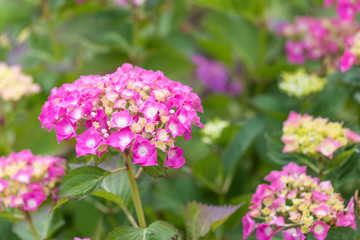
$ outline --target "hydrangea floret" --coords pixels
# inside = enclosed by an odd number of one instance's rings
[[[16,101],[20,100],[23,96],[32,94],[40,92],[40,85],[33,83],[33,79],[32,77],[21,72],[21,67],[16,65],[14,66],[8,66],[5,62],[0,62],[0,98],[5,101]]]
[[[281,139],[284,143],[283,153],[288,153],[297,152],[316,157],[324,156],[330,158],[332,158],[335,151],[341,147],[346,146],[347,144],[360,142],[360,135],[347,128],[343,128],[343,123],[337,122],[331,122],[326,118],[319,117],[315,118],[307,114],[302,115],[292,111],[289,115],[288,119],[283,123],[283,135]]]
[[[355,22],[345,22],[338,19],[324,18],[300,17],[295,20],[294,24],[288,23],[282,24],[278,31],[280,35],[284,36],[287,39],[285,48],[287,53],[288,61],[295,64],[304,64],[308,59],[315,60],[323,60],[325,65],[332,68],[340,68],[340,59],[345,49],[345,43],[348,38],[353,36],[359,29],[359,25]]]
[[[133,153],[133,162],[142,166],[157,165],[157,149],[167,153],[166,166],[177,168],[182,166],[186,160],[182,157],[183,151],[175,146],[175,137],[184,135],[185,140],[191,139],[191,124],[202,127],[197,112],[203,111],[199,97],[193,92],[191,88],[169,79],[160,71],[155,72],[128,64],[123,64],[116,72],[103,76],[97,75],[83,76],[73,82],[52,90],[48,100],[44,105],[39,118],[43,126],[50,131],[54,126],[56,131],[58,142],[76,137],[76,151],[77,157],[90,154],[96,154],[100,157],[103,153],[107,152],[109,146],[123,152],[128,151]]]
[[[291,162],[280,171],[272,171],[264,179],[271,184],[262,184],[258,186],[251,200],[250,211],[243,217],[243,239],[247,238],[256,230],[256,238],[260,240],[270,240],[276,234],[282,231],[285,240],[305,240],[308,233],[312,232],[313,236],[318,240],[323,240],[327,236],[328,230],[332,227],[350,227],[356,230],[356,221],[354,211],[354,201],[352,197],[346,207],[343,199],[339,193],[334,192],[334,189],[330,181],[324,181],[320,182],[318,178],[307,175],[305,166],[300,166]]]
[[[315,74],[307,74],[303,68],[299,68],[296,72],[293,73],[285,72],[281,74],[282,80],[279,84],[279,88],[284,92],[291,96],[294,96],[298,98],[304,97],[318,92],[322,91],[327,83],[327,79],[319,77]]]
[[[60,182],[65,173],[65,160],[63,159],[50,156],[45,156],[33,155],[30,150],[25,150],[18,153],[13,152],[7,157],[0,157],[0,204],[6,208],[18,208],[27,211],[29,210],[34,211],[51,195],[55,201],[57,191],[56,184]]]
[[[346,21],[348,22],[353,20],[358,11],[360,11],[360,1],[358,0],[325,0],[324,2],[324,6],[327,8],[334,4],[336,4],[336,10],[338,15],[341,20]]]
[[[227,121],[222,120],[218,118],[217,118],[212,121],[208,121],[204,126],[204,127],[201,132],[202,132],[202,136],[201,140],[205,143],[207,144],[211,144],[217,139],[220,137],[224,129],[230,125],[231,124]]]
[[[360,53],[360,32],[358,32],[352,37],[347,39],[346,44],[347,44],[347,48],[346,48],[344,53],[340,61],[341,61],[341,63],[340,70],[343,72],[347,71],[349,69],[354,65],[358,63],[359,63]]]

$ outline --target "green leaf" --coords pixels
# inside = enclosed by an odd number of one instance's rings
[[[61,197],[50,210],[49,213],[50,214],[59,207],[70,200],[70,199],[69,195],[68,197]]]
[[[15,222],[23,219],[24,218],[23,215],[20,214],[14,211],[15,212],[11,212],[3,211],[1,212],[0,213],[0,219],[6,220],[11,222]],[[6,210],[8,210],[7,208]]]
[[[110,240],[141,240],[139,239],[146,240],[160,240],[181,239],[180,233],[178,231],[175,227],[166,222],[160,220],[153,223],[146,228],[145,229],[126,226],[122,226],[116,229],[110,233],[107,239]]]
[[[338,89],[333,89],[335,90],[330,90],[324,91],[318,94],[314,100],[311,102],[313,103],[311,109],[307,112],[311,115],[326,117],[332,117],[342,109],[345,103],[347,96],[346,92],[342,90]]]
[[[297,111],[298,109],[297,102],[292,98],[287,97],[286,95],[280,94],[261,94],[263,95],[258,95],[252,98],[251,103],[260,110],[274,117],[282,119],[286,119],[286,118],[291,110]]]
[[[192,172],[195,178],[198,180],[207,187],[216,193],[218,193],[220,190],[223,184],[224,178],[224,171],[221,160],[218,156],[214,155],[210,155],[210,156],[204,158],[193,163],[191,167],[192,167]]]
[[[244,125],[238,132],[226,150],[223,156],[223,163],[226,176],[230,176],[234,170],[240,158],[246,151],[250,146],[256,138],[262,131],[264,126],[263,122],[259,119],[249,119]]]
[[[158,151],[158,157],[157,159],[158,165],[150,166],[143,167],[145,173],[151,177],[154,178],[164,178],[170,180],[170,178],[167,173],[166,170],[167,168],[164,166],[165,162],[165,157],[160,155],[163,154]]]
[[[119,173],[115,173],[105,178],[101,186],[101,188],[93,192],[92,195],[100,197],[112,201],[122,207],[129,208],[132,204],[131,191],[129,182],[128,181],[127,174],[120,172]]]
[[[341,239],[352,240],[356,240],[357,238],[357,236],[356,231],[349,227],[339,227],[333,228],[334,227],[330,228],[326,237],[326,240],[337,240]],[[311,231],[307,236],[307,238],[305,239],[312,240],[316,240]]]
[[[85,167],[80,167],[73,170],[64,178],[60,188],[60,196],[63,197],[71,196],[69,197],[79,198],[83,197],[91,193],[96,190],[100,187],[104,177],[108,175],[108,172],[100,168],[91,166],[83,166]]]
[[[210,230],[210,229],[214,230],[226,221],[243,203],[233,206],[210,206],[194,202],[190,202],[185,207],[185,225],[187,236],[191,236],[191,239],[197,239],[200,237],[204,237]]]
[[[61,227],[65,224],[65,222],[62,217],[61,212],[57,211],[49,215],[47,214],[50,210],[50,206],[43,208],[38,212],[32,216],[32,218],[36,231],[39,236],[41,240],[49,238],[53,234]],[[29,229],[28,223],[24,220],[23,220],[13,225],[13,231],[22,239],[30,240],[34,240],[34,238],[30,228]]]

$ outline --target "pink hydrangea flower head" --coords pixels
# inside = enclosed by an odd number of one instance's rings
[[[335,18],[324,18],[298,17],[293,24],[289,23],[283,25],[283,26],[277,33],[285,37],[286,41],[285,49],[287,53],[287,58],[290,63],[300,64],[304,64],[308,59],[313,60],[323,60],[328,68],[340,68],[340,65],[346,65],[347,60],[351,60],[354,58],[343,57],[344,64],[340,64],[340,60],[341,56],[345,50],[346,46],[344,43],[348,39],[353,37],[359,30],[359,25],[354,21],[342,21],[345,19],[352,19],[357,10],[356,5],[350,2],[350,0],[338,0],[338,6],[339,13],[343,18],[344,19]],[[326,0],[324,4],[329,7],[334,1],[328,1]]]
[[[328,231],[330,228],[330,226],[323,222],[319,220],[318,221],[314,223],[314,224],[310,229],[314,236],[317,240],[324,240],[326,238]]]
[[[360,141],[360,135],[348,129],[343,127],[343,123],[335,122],[331,122],[326,118],[319,117],[315,118],[306,114],[303,115],[291,112],[287,120],[283,124],[282,132],[283,132],[281,139],[284,144],[283,153],[291,153],[295,152],[319,158],[320,156],[324,156],[328,158],[332,158],[335,151],[341,147],[348,145],[348,144]]]
[[[73,82],[52,90],[48,100],[44,105],[39,118],[43,126],[51,130],[54,126],[59,141],[76,137],[76,157],[93,154],[99,157],[111,147],[123,152],[129,153],[132,151],[135,163],[145,166],[152,164],[156,165],[157,149],[165,152],[174,146],[175,138],[182,135],[186,140],[191,138],[191,124],[203,128],[197,113],[203,111],[199,97],[193,92],[191,88],[166,78],[162,72],[146,70],[129,64],[124,64],[113,73],[103,76],[97,75],[83,76]],[[171,167],[180,165],[179,164],[170,164]],[[176,161],[183,160],[180,156]],[[145,157],[144,153],[150,154]]]
[[[347,49],[344,54],[340,60],[341,63],[340,70],[343,72],[347,71],[349,69],[355,64],[356,60],[356,55],[351,52],[351,51]]]
[[[192,61],[197,67],[196,72],[196,76],[204,85],[206,87],[216,93],[224,93],[232,95],[236,95],[240,94],[242,90],[241,83],[236,81],[231,81],[230,76],[225,66],[221,62],[211,59],[199,54],[197,54],[192,57]]]
[[[45,156],[33,155],[29,150],[25,150],[18,153],[13,152],[7,157],[0,157],[0,171],[1,175],[0,180],[0,203],[4,203],[5,207],[21,208],[25,210],[35,211],[46,200],[48,196],[55,195],[56,190],[55,185],[60,182],[65,173],[65,159],[57,158],[50,156]]]
[[[335,140],[330,137],[328,137],[321,142],[316,149],[316,150],[320,152],[325,156],[329,157],[330,159],[333,157],[333,153],[339,148],[343,145],[339,142]]]
[[[315,237],[320,240],[325,238],[330,227],[336,227],[340,226],[356,228],[356,221],[354,213],[354,202],[352,198],[347,207],[344,207],[344,201],[339,193],[335,193],[330,181],[319,182],[319,179],[306,174],[306,167],[302,167],[294,163],[290,163],[282,168],[282,171],[273,171],[265,178],[271,184],[259,184],[250,202],[252,204],[249,208],[250,210],[243,219],[243,239],[248,238],[257,227],[256,236],[257,239],[270,239],[281,230],[286,240],[305,240],[308,233],[312,232]],[[294,226],[298,227],[295,230]]]

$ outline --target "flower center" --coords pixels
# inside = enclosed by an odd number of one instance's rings
[[[73,131],[73,127],[70,125],[69,125],[64,128],[66,129],[64,129],[66,134],[71,134]]]
[[[169,124],[169,128],[173,133],[176,132],[177,132],[177,128],[175,124]]]
[[[318,234],[322,234],[324,230],[324,227],[321,225],[319,224],[315,226],[314,229],[315,233]]]
[[[27,205],[31,208],[35,208],[37,205],[36,201],[34,200],[36,199],[30,199],[27,201]]]
[[[169,155],[168,153],[169,158],[174,158],[176,156],[176,152],[173,150],[169,151]]]
[[[117,124],[117,125],[121,127],[125,127],[127,123],[127,122],[126,118],[119,118],[119,120],[118,118],[116,122]]]
[[[124,137],[120,140],[120,144],[123,146],[125,146],[129,144],[131,140],[130,139],[129,137]]]
[[[89,139],[88,141],[87,139],[86,145],[87,147],[92,148],[95,146],[95,140],[93,139]]]
[[[145,157],[147,155],[148,151],[149,150],[145,147],[147,146],[140,146],[138,150],[138,154],[143,157]]]

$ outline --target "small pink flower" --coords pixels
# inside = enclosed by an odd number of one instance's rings
[[[326,194],[324,194],[318,191],[313,191],[312,196],[312,198],[314,201],[323,202],[327,201],[328,197],[328,195]]]
[[[320,219],[326,216],[330,213],[326,205],[322,205],[318,207],[313,209],[313,213],[317,216],[316,217]]]
[[[298,150],[299,146],[298,144],[296,135],[290,134],[292,135],[286,135],[281,137],[282,142],[286,143],[282,151],[284,153],[289,153],[296,152]]]
[[[165,126],[167,130],[171,133],[172,137],[180,136],[185,132],[185,128],[184,127],[178,119],[172,116],[171,115],[170,119]]]
[[[245,215],[242,220],[243,226],[243,239],[245,239],[249,237],[252,233],[254,230],[256,225],[255,220],[250,217],[249,213]]]
[[[322,183],[321,181],[319,185],[321,189],[321,190],[325,192],[329,191],[333,191],[333,185],[332,187],[331,181],[322,181]]]
[[[292,162],[290,162],[290,163],[282,168],[283,172],[287,173],[288,174],[298,176],[302,174],[306,174],[306,168],[308,167],[304,166],[300,166]]]
[[[75,123],[80,120],[83,116],[83,110],[79,107],[75,107],[74,109],[69,112],[68,117],[69,115],[69,120],[73,123]]]
[[[360,141],[360,135],[350,130],[347,130],[345,133],[345,137],[346,137],[348,141],[355,143],[359,143]]]
[[[135,138],[135,134],[133,133],[129,127],[127,127],[119,131],[117,131],[111,134],[107,141],[107,144],[115,148],[121,148],[119,149],[123,152],[126,148],[130,146]]]
[[[23,195],[24,209],[25,210],[31,210],[35,211],[40,206],[42,202],[46,200],[46,195],[41,191],[31,191],[33,192],[26,193]]]
[[[157,165],[157,152],[154,145],[153,145],[145,138],[138,136],[137,136],[133,146],[131,149],[133,153],[133,163],[140,164],[138,165],[144,166]]]
[[[186,130],[191,131],[191,124],[193,117],[195,114],[196,113],[187,110],[183,107],[177,112],[177,116],[179,120],[185,128]]]
[[[295,42],[288,41],[286,44],[285,48],[287,52],[288,60],[291,63],[299,64],[303,64],[305,62],[304,47],[303,43],[301,42]]]
[[[317,240],[324,240],[327,235],[328,231],[330,228],[330,226],[323,222],[319,220],[318,221],[314,223],[310,229],[314,236]]]
[[[350,51],[351,50],[346,49],[344,54],[340,60],[341,63],[340,70],[343,72],[347,71],[349,69],[355,64],[356,60],[356,55]]]
[[[165,165],[165,167],[179,168],[180,167],[185,163],[185,159],[182,157],[184,152],[182,148],[175,146],[176,147],[172,147],[168,150]]]
[[[9,184],[6,180],[0,179],[0,193],[4,191],[9,185]]]
[[[259,224],[261,223],[257,224],[256,238],[260,240],[271,240],[274,234],[274,233],[271,228],[269,224]]]
[[[354,4],[349,0],[341,0],[343,1],[339,1],[337,7],[337,12],[341,20],[346,21],[352,21],[356,13],[357,9],[356,10],[356,5]]]
[[[302,115],[297,113],[293,111],[291,111],[287,120],[283,123],[285,125],[283,126],[290,125],[294,127],[298,127],[300,125],[302,117]]]
[[[75,136],[76,136],[76,124],[72,122],[69,118],[65,117],[64,119],[55,124],[56,134],[58,142],[59,144],[63,139],[67,140]]]
[[[170,138],[168,134],[168,131],[165,129],[158,129],[158,130],[157,134],[156,139],[160,140],[158,141],[166,142],[170,140]]]
[[[84,155],[93,154],[95,155],[97,153],[97,149],[100,145],[102,141],[102,138],[100,134],[96,131],[94,127],[91,127],[83,133],[77,136],[76,139],[77,143],[76,145],[76,149],[77,157]]]
[[[304,240],[306,239],[305,235],[301,232],[300,228],[294,229],[296,228],[291,228],[291,229],[284,231],[283,232],[283,233],[285,240]]]
[[[148,119],[153,120],[156,118],[159,111],[162,107],[162,105],[158,103],[154,102],[150,100],[147,100],[145,103],[144,107],[142,108],[140,112]]]
[[[133,119],[131,115],[128,110],[123,110],[125,111],[122,111],[115,113],[112,114],[112,118],[111,120],[112,126],[118,128],[118,129],[122,129],[129,126],[133,123]]]
[[[13,179],[19,182],[27,183],[27,184],[29,183],[32,176],[32,172],[34,172],[30,169],[26,170],[20,169],[16,174],[12,176],[12,180]]]
[[[325,139],[317,146],[316,150],[323,154],[325,156],[331,159],[333,157],[333,153],[339,148],[343,145],[339,142],[335,140],[330,137],[329,137]]]
[[[344,211],[340,211],[337,217],[337,219],[336,226],[340,226],[345,227],[349,226],[355,230],[357,229],[356,218],[355,219],[354,208],[354,201],[353,197],[352,197],[348,204],[348,205],[346,208],[347,212],[344,216]]]

